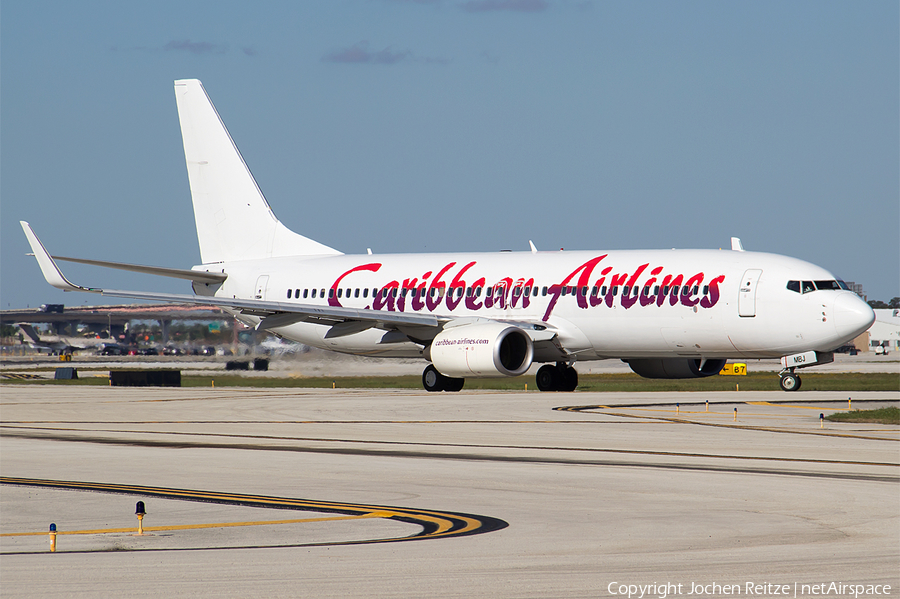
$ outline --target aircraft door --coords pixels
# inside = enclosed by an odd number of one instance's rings
[[[268,274],[259,276],[256,284],[255,299],[265,300],[269,276]]]
[[[744,274],[741,280],[738,303],[739,316],[744,317],[754,317],[756,314],[756,294],[758,281],[762,272],[760,269],[748,269]]]

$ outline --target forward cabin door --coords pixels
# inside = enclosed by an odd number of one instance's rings
[[[739,316],[744,317],[754,317],[756,314],[756,297],[758,281],[762,272],[760,269],[748,269],[744,274],[741,280],[738,303]]]
[[[269,276],[268,274],[259,276],[256,284],[255,299],[265,300]]]

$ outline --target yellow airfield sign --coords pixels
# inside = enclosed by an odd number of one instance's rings
[[[719,374],[724,375],[746,375],[747,371],[746,364],[742,363],[727,363],[720,372]]]

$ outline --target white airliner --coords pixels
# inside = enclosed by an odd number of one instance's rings
[[[543,251],[516,252],[385,255],[347,255],[287,229],[273,213],[199,80],[178,80],[175,89],[202,263],[185,270],[50,256],[27,223],[21,224],[47,282],[61,290],[94,292],[116,297],[219,306],[246,324],[307,345],[346,353],[387,357],[420,357],[430,362],[423,372],[423,386],[430,391],[460,391],[466,378],[519,376],[534,363],[547,363],[536,372],[540,390],[573,391],[577,385],[576,361],[622,359],[640,376],[656,378],[695,378],[718,374],[728,359],[782,358],[781,388],[794,391],[801,386],[795,369],[833,360],[833,350],[865,331],[875,319],[872,309],[826,269],[800,260],[772,254],[743,251],[739,239],[732,239],[732,250]],[[68,282],[53,258],[191,280],[196,296],[87,288]]]

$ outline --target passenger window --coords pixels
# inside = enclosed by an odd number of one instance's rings
[[[630,295],[630,286],[627,285],[623,287],[623,296],[625,296],[626,297]]]
[[[315,290],[314,288],[312,291],[312,298],[316,298],[317,292],[316,288]]]
[[[532,291],[532,295],[533,297],[537,297],[538,295],[538,288],[535,286]]]
[[[673,285],[671,288],[673,297],[674,296],[677,296],[679,292],[679,286],[677,285]]]
[[[343,293],[342,294],[343,290],[342,289],[338,289],[337,292],[337,297],[340,298],[342,297]],[[333,292],[331,292],[330,295],[331,298],[333,296]]]
[[[612,294],[613,296],[617,296],[618,292],[618,286],[613,286],[612,289]]]
[[[709,290],[709,286],[707,285],[706,284],[703,288],[703,295],[708,295]]]
[[[658,285],[654,287],[653,293],[654,295],[658,295],[659,293],[659,287]]]
[[[530,296],[531,294],[531,288],[532,287],[528,286],[524,288],[524,295],[526,296]]]
[[[354,292],[354,296],[355,298],[359,298],[360,294],[360,292],[359,288],[356,288]]]
[[[606,286],[602,286],[601,289],[601,295],[605,296],[606,294],[607,296],[607,288]]]
[[[548,292],[548,288],[545,286],[543,287],[542,288],[542,296],[547,296]]]
[[[292,295],[292,291],[293,290],[289,289],[287,291],[287,299],[291,299]]]
[[[308,298],[308,289],[304,289],[303,292],[303,297],[304,299]]]
[[[333,298],[334,296],[334,289],[329,289],[328,292],[328,296],[329,298]]]
[[[587,294],[587,289],[589,289],[585,286],[584,285],[581,289],[581,293],[582,297],[585,297]]]
[[[367,298],[368,296],[368,288],[364,288],[363,291],[363,298]]]
[[[801,293],[805,294],[811,292],[815,290],[815,287],[812,281],[802,281]]]
[[[663,286],[663,294],[664,296],[669,294],[670,287],[667,285],[665,286]]]

